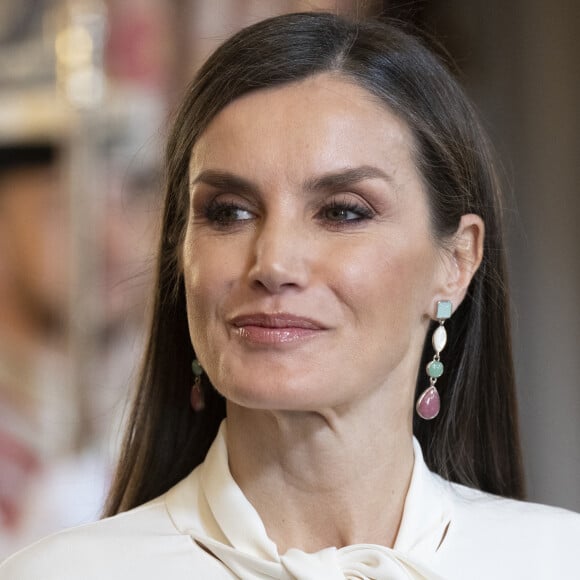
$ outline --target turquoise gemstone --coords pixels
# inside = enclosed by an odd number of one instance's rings
[[[445,320],[451,317],[452,311],[452,304],[450,300],[437,301],[437,309],[436,318],[439,320]]]
[[[439,361],[431,361],[427,366],[426,370],[428,375],[433,378],[438,378],[442,376],[444,369],[444,365]]]

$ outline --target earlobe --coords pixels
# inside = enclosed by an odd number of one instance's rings
[[[455,309],[462,302],[472,279],[480,265],[483,257],[483,244],[485,232],[485,226],[481,217],[475,214],[467,214],[462,216],[458,228],[451,241],[449,249],[450,268],[447,269],[447,275],[444,285],[444,289],[439,299],[451,300]]]

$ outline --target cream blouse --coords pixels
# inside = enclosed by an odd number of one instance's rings
[[[359,579],[388,580],[421,579],[471,580],[534,579],[580,579],[580,515],[560,509],[504,499],[448,482],[429,471],[424,462],[419,443],[414,440],[415,462],[400,529],[393,549],[371,544],[353,545],[338,549],[331,547],[312,554],[292,549],[281,555],[268,536],[259,515],[243,494],[229,473],[224,422],[203,464],[162,496],[128,512],[51,536],[16,554],[0,565],[0,580],[146,580],[267,579],[330,580]]]

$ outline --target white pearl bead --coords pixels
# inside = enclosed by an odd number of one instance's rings
[[[437,353],[441,352],[444,348],[446,344],[447,340],[447,334],[444,326],[439,326],[433,334],[432,339],[432,344],[434,349]]]

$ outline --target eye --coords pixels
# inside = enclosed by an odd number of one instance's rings
[[[374,214],[370,208],[362,204],[349,201],[333,201],[321,209],[318,216],[325,221],[334,223],[347,222],[358,222],[372,218]]]
[[[214,200],[208,205],[205,211],[205,217],[210,221],[222,226],[250,220],[254,219],[254,214],[249,210],[235,203],[229,201],[225,202]]]

